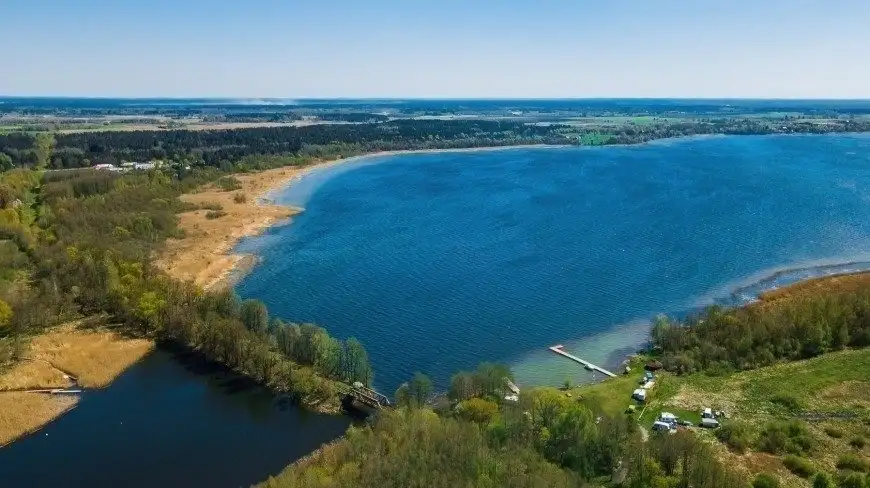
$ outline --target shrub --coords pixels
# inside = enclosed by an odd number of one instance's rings
[[[835,488],[834,484],[830,477],[827,473],[822,472],[818,472],[813,479],[813,488]]]
[[[743,453],[748,449],[751,444],[752,432],[748,425],[744,423],[733,421],[725,421],[720,428],[715,431],[716,437],[734,451],[739,453]]]
[[[798,398],[793,395],[789,394],[778,394],[773,396],[770,400],[773,403],[782,406],[788,410],[793,412],[801,410],[802,406]]]
[[[239,190],[241,187],[239,180],[234,177],[230,176],[220,178],[216,181],[216,185],[224,191],[232,191]]]
[[[867,479],[865,476],[859,473],[852,472],[844,476],[840,482],[840,488],[866,488]]]
[[[481,398],[472,398],[467,400],[460,402],[456,410],[457,416],[479,423],[485,424],[488,423],[498,415],[498,404]]]
[[[784,465],[793,473],[803,478],[808,478],[814,474],[815,474],[816,470],[815,466],[810,461],[805,458],[793,455],[786,455],[783,460]]]
[[[218,211],[222,210],[223,208],[221,204],[216,202],[205,202],[200,205],[202,209]]]
[[[806,426],[801,422],[795,420],[787,422],[781,421],[772,422],[766,425],[760,434],[757,443],[757,448],[762,451],[774,454],[778,454],[787,453],[800,455],[808,452],[812,449],[814,442]]]
[[[841,456],[837,462],[836,467],[843,470],[849,470],[859,472],[867,471],[870,467],[868,467],[868,463],[857,455],[849,453]]]
[[[862,437],[858,436],[853,438],[849,441],[850,446],[859,450],[864,448],[866,444],[866,440]]]
[[[761,473],[757,475],[752,484],[753,488],[779,488],[780,484],[778,480],[773,476],[769,474],[765,473]]]
[[[840,429],[836,427],[832,426],[827,426],[824,428],[824,432],[829,436],[833,438],[841,438],[845,435],[843,431]]]
[[[247,200],[247,196],[243,193],[239,192],[234,195],[233,199],[235,203],[240,204],[245,203]]]
[[[211,220],[216,219],[222,217],[226,215],[226,212],[222,210],[211,210],[206,213],[205,217]]]

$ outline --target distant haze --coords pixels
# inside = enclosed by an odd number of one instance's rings
[[[0,36],[4,59],[0,82],[0,95],[279,98],[330,97],[745,97],[764,98],[870,98],[870,67],[866,50],[870,43],[870,2],[859,0],[745,0],[723,1],[671,0],[640,1],[630,0],[440,0],[436,2],[387,0],[249,0],[243,1],[179,0],[37,0],[2,2]]]

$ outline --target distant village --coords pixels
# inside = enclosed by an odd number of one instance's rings
[[[107,164],[97,164],[91,167],[93,169],[98,170],[120,172],[124,172],[134,170],[150,170],[167,165],[166,161],[158,160],[153,160],[149,162],[133,162],[123,161],[118,165],[106,163]]]

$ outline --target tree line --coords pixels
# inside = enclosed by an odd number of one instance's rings
[[[362,123],[247,128],[227,130],[96,131],[51,135],[47,133],[32,134],[20,132],[0,135],[0,168],[25,167],[60,169],[88,167],[98,164],[118,164],[124,161],[162,160],[189,166],[221,168],[225,172],[244,157],[289,157],[302,155],[311,148],[332,148],[330,158],[377,151],[454,148],[532,144],[634,144],[657,139],[707,134],[751,135],[789,133],[870,132],[870,119],[839,118],[817,123],[801,119],[783,118],[772,119],[743,117],[656,119],[650,123],[613,123],[605,120],[588,125],[570,126],[556,121],[545,124],[535,124],[517,120],[486,120],[482,119],[448,120],[388,119],[367,115],[358,119]]]
[[[568,142],[560,132],[561,126],[539,126],[516,122],[476,120],[395,120],[381,123],[339,124],[325,124],[296,127],[287,126],[205,131],[177,130],[155,131],[97,131],[55,135],[56,146],[47,160],[38,154],[34,136],[23,133],[0,134],[0,154],[4,154],[13,167],[35,167],[40,160],[44,166],[54,169],[89,167],[96,164],[157,160],[185,161],[192,165],[219,167],[253,155],[291,155],[300,153],[306,146],[350,145],[366,152],[390,150],[511,145],[516,144],[562,144]]]
[[[743,307],[726,309],[718,306],[711,307],[699,314],[682,321],[659,317],[652,328],[652,342],[665,368],[678,373],[690,373],[696,371],[723,371],[744,370],[770,365],[778,361],[804,359],[849,347],[870,347],[870,287],[865,283],[858,286],[838,287],[810,292],[798,292],[790,297]]]

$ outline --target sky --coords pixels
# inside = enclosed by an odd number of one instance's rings
[[[0,40],[3,62],[0,71],[0,95],[22,96],[360,98],[584,98],[599,97],[870,98],[870,2],[863,0],[404,0],[0,0]]]

